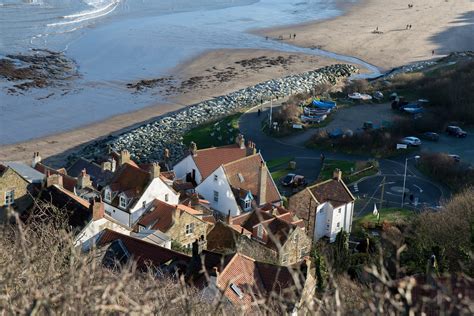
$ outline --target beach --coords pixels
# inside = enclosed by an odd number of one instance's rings
[[[26,141],[14,141],[10,144],[0,146],[0,160],[29,160],[33,152],[40,151],[43,157],[55,157],[49,163],[60,164],[65,156],[91,141],[128,130],[165,113],[269,79],[302,72],[342,61],[331,58],[332,54],[317,51],[318,47],[338,54],[356,57],[386,70],[412,62],[434,58],[452,51],[473,49],[472,23],[459,21],[472,7],[472,1],[419,0],[414,3],[414,8],[408,9],[407,4],[393,2],[386,0],[366,0],[348,8],[345,14],[334,18],[339,11],[335,8],[328,9],[328,14],[319,17],[322,21],[282,27],[273,26],[260,31],[254,31],[242,37],[241,33],[229,34],[235,38],[246,39],[242,48],[213,49],[224,45],[220,43],[202,47],[200,53],[184,54],[179,64],[176,56],[163,56],[167,60],[176,60],[176,65],[166,68],[161,64],[155,64],[149,51],[143,50],[143,57],[115,70],[113,62],[121,62],[132,52],[110,57],[82,51],[86,45],[109,31],[107,26],[92,30],[73,45],[68,52],[78,61],[83,75],[79,81],[83,86],[64,97],[58,95],[41,101],[41,106],[30,106],[13,96],[7,98],[18,103],[12,105],[18,112],[9,112],[3,128],[9,135],[25,137],[36,134],[38,138]],[[132,87],[144,79],[159,83],[151,87],[134,91]],[[137,25],[138,32],[149,28],[148,22]],[[281,23],[295,24],[295,16]],[[119,23],[115,27],[126,29],[129,24]],[[116,46],[108,47],[108,53],[121,46],[114,42]],[[466,40],[452,40],[452,32],[461,38]],[[413,25],[410,30],[406,30],[405,20]],[[295,38],[289,39],[286,34],[296,34]],[[182,13],[184,21],[190,13]],[[378,27],[380,33],[371,33]],[[32,101],[39,103],[35,95]],[[40,122],[33,127],[31,122]],[[28,131],[27,135],[21,135],[23,131]],[[102,64],[99,57],[106,59]],[[282,35],[283,40],[275,40]],[[155,49],[152,42],[150,50]],[[47,131],[49,136],[42,136]],[[50,93],[44,90],[43,95]]]
[[[286,34],[296,34],[295,39],[291,39],[291,43],[304,47],[316,47],[329,51],[356,57],[375,65],[384,70],[389,70],[413,62],[435,58],[446,55],[454,51],[461,51],[474,50],[474,2],[470,0],[459,0],[455,1],[437,0],[396,1],[390,0],[365,0],[349,8],[345,14],[333,19],[289,27],[278,28],[258,31],[257,34],[274,38],[284,34],[284,41],[288,41]],[[412,8],[408,8],[408,4],[413,4]]]

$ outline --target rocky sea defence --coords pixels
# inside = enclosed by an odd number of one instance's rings
[[[181,110],[159,118],[115,137],[110,136],[105,139],[91,143],[78,152],[68,157],[68,161],[72,162],[80,156],[92,159],[101,155],[111,148],[117,150],[127,149],[131,154],[134,160],[141,162],[158,161],[163,159],[164,150],[169,149],[171,162],[175,162],[182,158],[186,153],[187,144],[183,144],[183,135],[189,130],[207,122],[213,121],[242,110],[276,98],[280,98],[299,93],[311,91],[315,86],[325,83],[335,84],[342,79],[349,77],[359,71],[357,67],[347,64],[337,64],[296,75],[292,75],[277,79],[274,79],[221,96],[187,107]]]

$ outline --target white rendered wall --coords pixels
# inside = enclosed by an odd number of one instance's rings
[[[189,155],[179,162],[173,167],[173,171],[175,172],[177,178],[180,179],[185,179],[187,174],[192,172],[193,169],[196,170],[196,178],[195,180],[197,184],[200,184],[203,180],[199,170],[196,165],[191,155]]]
[[[130,235],[130,231],[117,223],[116,223],[105,218],[90,221],[82,231],[78,235],[75,239],[75,246],[81,246],[82,251],[88,251],[95,243],[100,233],[106,228],[117,232],[126,235]]]

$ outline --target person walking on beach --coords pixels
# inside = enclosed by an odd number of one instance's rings
[[[413,28],[412,27],[411,23],[409,26],[409,29]]]
[[[296,35],[297,34],[293,34],[293,39],[295,39]]]
[[[435,52],[436,51],[432,50],[432,56],[434,56]]]

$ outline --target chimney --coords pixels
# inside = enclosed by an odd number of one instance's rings
[[[117,163],[115,159],[111,158],[110,160],[111,164],[111,171],[113,172],[117,171],[116,170]]]
[[[110,161],[106,161],[101,163],[101,167],[102,171],[111,171],[112,168],[111,163]]]
[[[244,149],[246,148],[245,145],[245,140],[243,135],[242,134],[238,134],[236,138],[236,144],[238,144],[240,148],[240,149]]]
[[[232,218],[230,212],[230,210],[229,210],[227,215],[226,218],[226,224],[231,225],[232,225]]]
[[[339,181],[343,180],[342,179],[342,171],[339,169],[335,169],[333,172],[333,179]]]
[[[119,165],[121,166],[126,163],[130,162],[131,158],[130,159],[130,154],[128,150],[124,150],[120,151]]]
[[[41,162],[42,159],[39,153],[40,152],[34,152],[33,158],[32,161],[32,168],[35,168],[36,164]]]
[[[192,255],[193,259],[196,259],[201,260],[200,256],[201,256],[202,251],[205,247],[206,246],[206,242],[203,235],[200,238],[195,240],[192,245]]]
[[[199,203],[199,195],[197,193],[193,193],[190,199],[190,201],[192,206],[200,204]]]
[[[257,153],[256,151],[255,144],[253,142],[249,141],[247,147],[247,149],[246,156],[250,156],[255,154]]]
[[[88,173],[87,175],[86,169],[82,169],[81,173],[77,179],[77,188],[79,189],[83,189],[87,187],[92,187],[92,182]]]
[[[191,155],[195,157],[197,156],[197,146],[195,142],[191,141],[189,149]]]
[[[48,170],[46,182],[46,187],[50,187],[54,185],[59,185],[57,186],[63,187],[63,179],[62,175],[58,174],[55,174],[51,175]]]
[[[259,181],[258,186],[259,184],[258,190],[259,206],[263,205],[267,202],[266,199],[267,178],[267,176],[266,163],[262,160],[259,169]]]
[[[152,180],[159,177],[160,175],[161,168],[158,162],[153,162],[150,171],[150,179]]]
[[[104,205],[101,199],[100,198],[97,200],[94,198],[91,202],[89,208],[89,209],[92,214],[92,220],[95,221],[100,219],[104,217],[105,209],[104,210]]]

